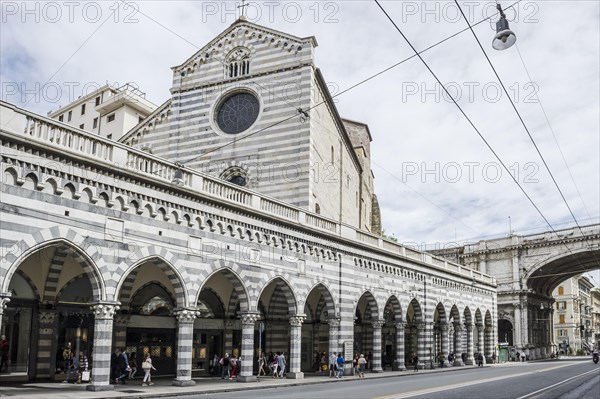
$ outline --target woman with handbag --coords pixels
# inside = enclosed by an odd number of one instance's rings
[[[143,368],[145,374],[143,379],[142,386],[150,386],[155,384],[151,381],[151,370],[152,370],[156,371],[157,370],[153,367],[151,358],[149,353],[145,353],[143,361],[142,364],[142,370]]]
[[[88,370],[89,363],[87,357],[83,351],[79,351],[79,368],[78,379],[76,383],[79,384],[82,382],[89,382],[90,378],[90,373]]]

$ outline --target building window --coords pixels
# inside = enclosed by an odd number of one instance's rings
[[[98,126],[98,119],[97,117],[93,119],[93,129],[96,129]]]
[[[108,134],[110,135],[107,135],[107,137],[109,140],[112,139],[112,134]]]
[[[100,96],[99,96],[95,98],[95,106],[98,106],[100,103],[100,98],[101,100]]]
[[[84,115],[86,110],[86,105],[85,103],[81,105],[81,115]]]
[[[83,130],[84,128],[84,124],[82,124],[78,127]]]
[[[558,289],[558,295],[564,295],[564,289],[561,285]]]
[[[142,122],[144,119],[144,117],[143,116],[139,116],[138,119],[138,124]]]
[[[60,122],[63,122],[64,118],[64,114],[62,115],[60,115],[58,119]]]
[[[111,122],[115,120],[115,115],[114,113],[112,114],[107,116],[107,123]]]
[[[560,301],[558,302],[557,303],[557,309],[561,310],[565,310],[566,308],[566,301]]]
[[[243,167],[237,166],[231,166],[221,173],[220,178],[229,182],[237,185],[242,187],[247,186],[250,180],[248,173]]]
[[[240,76],[248,75],[250,72],[250,57],[249,59],[250,52],[248,48],[239,47],[232,50],[226,58],[225,71],[226,77],[232,78]]]
[[[319,214],[321,213],[320,206],[318,203],[316,204],[315,205],[315,213]]]
[[[559,315],[559,322],[560,324],[564,324],[565,322],[565,316],[566,315],[563,314]]]
[[[72,111],[70,111],[69,110],[68,115],[67,121],[70,122],[72,119]]]

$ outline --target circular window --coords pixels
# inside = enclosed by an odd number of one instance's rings
[[[245,92],[238,92],[226,98],[217,109],[216,122],[218,126],[224,133],[231,134],[241,133],[251,127],[258,117],[260,105],[258,99],[252,94]]]

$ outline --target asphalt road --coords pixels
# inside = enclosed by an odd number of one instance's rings
[[[363,398],[378,399],[426,398],[431,399],[555,399],[600,399],[600,365],[594,365],[591,360],[586,359],[515,364],[482,368],[467,368],[452,372],[429,374],[412,373],[406,376],[369,380],[358,380],[354,377],[346,377],[354,381],[338,383],[313,384],[300,386],[283,387],[216,394],[202,394],[188,397],[197,398],[234,399],[238,398],[249,399],[294,399],[298,398],[317,399],[359,399]]]

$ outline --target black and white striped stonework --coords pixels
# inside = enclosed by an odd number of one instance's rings
[[[402,371],[406,370],[405,357],[405,330],[406,322],[396,322],[396,359],[398,370]]]
[[[197,315],[196,311],[192,309],[184,309],[176,312],[178,326],[177,327],[177,364],[176,377],[173,383],[174,385],[185,386],[195,385],[195,381],[192,380],[192,349],[193,343],[194,321]]]
[[[51,261],[50,268],[48,272],[48,276],[46,280],[46,284],[44,288],[44,303],[53,304],[55,301],[58,288],[58,283],[61,272],[66,259],[68,254],[68,251],[66,247],[60,246],[56,248]]]
[[[255,324],[260,316],[258,313],[247,313],[241,315],[242,331],[241,356],[240,355],[241,365],[240,373],[238,377],[238,380],[245,382],[256,380],[256,376],[253,376],[254,356],[254,334]]]
[[[464,366],[461,355],[463,351],[463,329],[459,321],[454,323],[454,356],[455,354],[454,365],[457,366]]]
[[[55,369],[54,359],[55,337],[59,321],[58,313],[54,310],[41,310],[39,313],[39,326],[38,341],[36,357],[36,376],[39,378],[54,378],[53,373]]]
[[[290,329],[290,350],[289,359],[290,365],[289,367],[290,375],[296,378],[301,377],[301,338],[302,324],[306,317],[303,315],[297,315],[291,317],[289,321]]]
[[[474,353],[474,339],[473,335],[474,331],[474,326],[471,322],[466,325],[466,334],[467,332],[466,341],[466,349],[467,357],[465,361],[466,366],[467,365],[471,365],[475,364]]]
[[[382,328],[385,323],[385,320],[376,320],[371,322],[373,334],[372,338],[373,356],[373,365],[372,372],[382,372],[382,365],[381,360],[382,356]]]
[[[112,343],[113,321],[114,315],[119,308],[116,304],[100,303],[92,306],[94,314],[94,332],[92,362],[92,384],[87,387],[88,390],[100,390],[111,389],[110,384],[110,362],[112,351]]]

